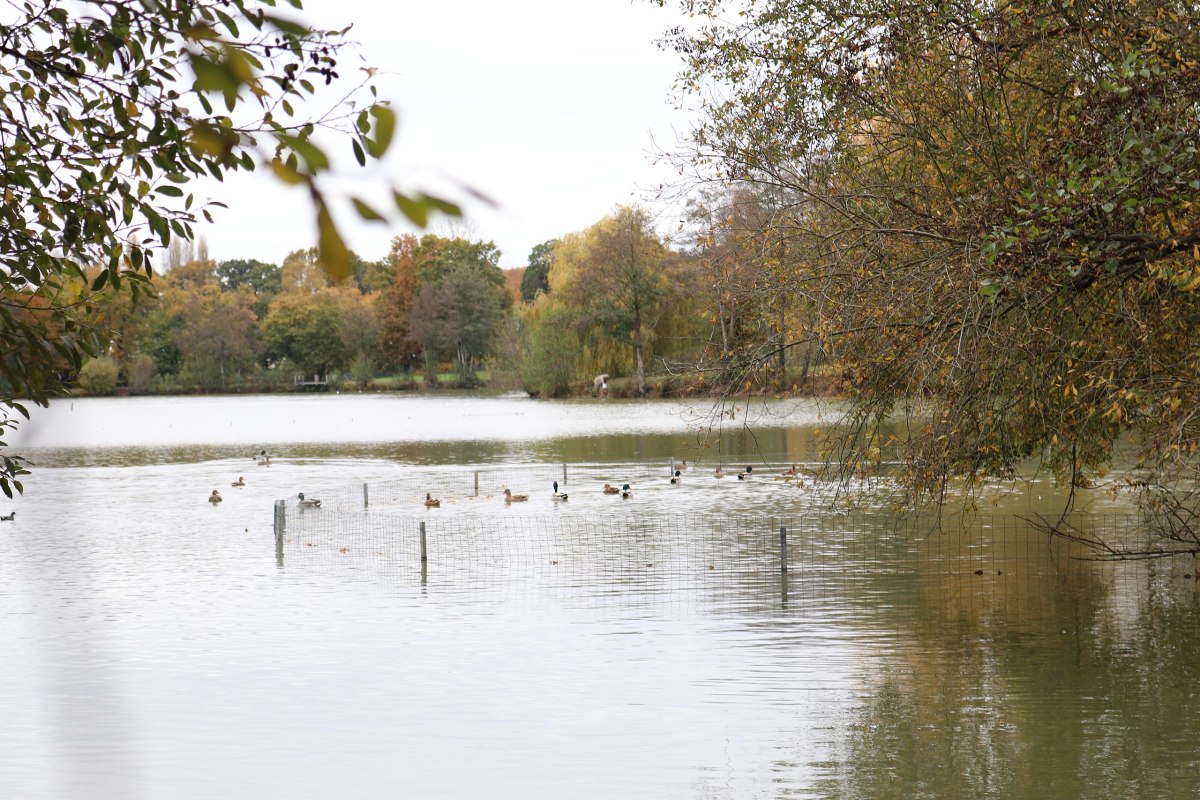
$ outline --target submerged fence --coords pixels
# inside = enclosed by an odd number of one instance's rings
[[[275,545],[278,565],[319,579],[358,580],[389,590],[404,586],[473,598],[551,593],[563,603],[685,603],[690,608],[820,611],[822,620],[868,608],[870,614],[935,607],[949,625],[960,615],[1016,610],[1022,618],[1055,612],[1067,598],[1091,596],[1095,589],[1132,608],[1151,584],[1186,596],[1200,586],[1200,563],[1187,558],[1102,563],[1094,550],[1014,515],[898,516],[883,507],[831,512],[826,489],[811,477],[785,475],[791,465],[755,469],[753,479],[721,481],[692,469],[682,483],[669,483],[670,464],[633,463],[513,466],[475,469],[407,469],[400,480],[315,492],[321,506],[302,505],[296,496],[275,502]],[[1068,520],[1078,534],[1135,548],[1151,544],[1133,516],[1076,514]],[[628,481],[634,488],[629,500],[601,492],[602,484]],[[505,504],[502,489],[534,493],[527,502]],[[570,494],[567,503],[552,500],[553,481]],[[442,501],[438,508],[424,508],[426,492]]]
[[[959,528],[921,518],[899,518],[861,513],[804,517],[679,515],[541,516],[465,516],[449,517],[382,514],[365,511],[329,513],[324,508],[294,510],[276,530],[278,546],[413,562],[437,562],[444,568],[471,569],[472,565],[550,563],[590,570],[621,570],[648,566],[679,571],[739,568],[768,572],[842,572],[860,569],[905,570],[918,561],[926,565],[933,561],[954,572],[967,567],[988,571],[1008,561],[1033,555],[1074,561],[1092,552],[1079,544],[1055,537],[1017,517],[982,516]],[[1073,521],[1093,534],[1112,539],[1129,531],[1133,520],[1119,516],[1076,517]]]

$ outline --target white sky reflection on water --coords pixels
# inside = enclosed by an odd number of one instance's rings
[[[709,423],[714,401],[671,402],[603,401],[550,401],[516,397],[487,398],[415,395],[289,395],[62,399],[47,408],[31,408],[32,417],[7,438],[10,448],[153,447],[193,444],[233,444],[265,442],[316,442],[528,441],[580,436],[641,433],[686,433]],[[817,406],[810,401],[750,403],[741,402],[733,419],[721,420],[726,427],[782,427],[817,423]]]

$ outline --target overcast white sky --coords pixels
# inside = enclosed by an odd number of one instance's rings
[[[619,204],[643,201],[657,184],[674,179],[669,166],[652,164],[653,141],[668,149],[689,123],[670,103],[671,85],[679,67],[678,55],[658,49],[654,41],[680,17],[678,11],[640,0],[304,0],[307,18],[321,27],[339,28],[354,23],[349,37],[359,42],[365,61],[390,74],[379,81],[380,96],[390,99],[401,120],[387,172],[413,189],[439,190],[457,200],[454,183],[466,184],[495,200],[496,208],[467,203],[469,234],[497,243],[504,268],[524,265],[533,245],[590,226]],[[230,208],[201,230],[213,259],[254,258],[278,263],[290,251],[316,243],[310,207],[304,193],[285,190],[264,174],[236,178],[215,189]],[[368,260],[385,256],[390,238],[403,230],[361,225],[345,214],[340,218],[351,247]],[[341,163],[353,165],[347,146]]]

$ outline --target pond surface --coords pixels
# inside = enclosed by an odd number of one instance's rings
[[[1198,784],[1200,619],[1193,563],[1100,564],[1027,531],[1010,514],[1054,507],[1053,487],[1042,483],[1008,496],[963,531],[931,531],[871,509],[835,515],[815,481],[782,480],[781,466],[813,460],[829,413],[805,402],[745,408],[709,427],[706,404],[536,401],[513,397],[278,396],[64,401],[36,414],[10,443],[36,463],[24,497],[0,507],[17,521],[0,524],[0,708],[0,798],[321,798],[1194,797]],[[668,483],[669,463],[686,458],[691,466],[680,485]],[[286,497],[286,530],[274,536],[273,504]],[[599,492],[605,481],[631,483],[629,499]],[[716,464],[732,475],[754,464],[752,480],[712,477]],[[323,498],[322,509],[300,509],[300,491]],[[502,488],[532,495],[525,503],[505,505]],[[264,448],[275,456],[271,467],[256,467],[251,456]],[[426,523],[427,561],[419,560],[419,523]],[[552,480],[571,495],[565,504],[551,500]],[[440,509],[422,507],[426,490],[442,497]],[[226,499],[215,508],[204,500],[215,487]],[[1092,511],[1120,514],[1117,501]]]

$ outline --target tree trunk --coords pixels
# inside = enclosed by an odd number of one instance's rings
[[[638,390],[639,397],[645,398],[647,392],[645,376],[644,351],[642,332],[642,324],[640,304],[635,297],[634,306],[634,339],[637,368]]]

